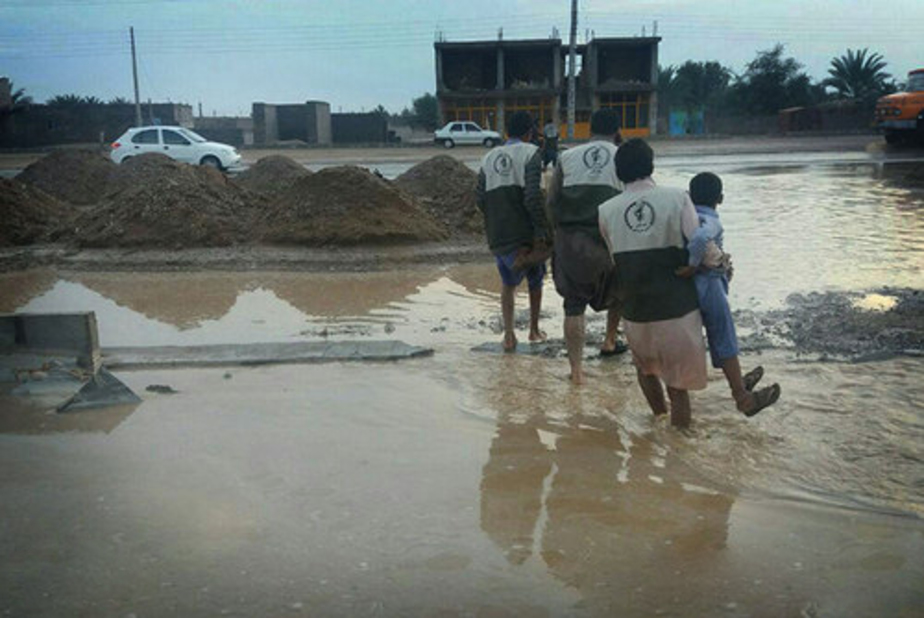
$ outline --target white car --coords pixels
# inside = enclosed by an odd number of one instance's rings
[[[441,144],[446,148],[452,148],[457,144],[461,145],[468,144],[481,144],[490,149],[502,142],[501,135],[497,132],[483,129],[475,123],[468,121],[454,121],[448,123],[443,127],[434,132],[434,140],[437,144]]]
[[[221,170],[240,167],[241,156],[233,146],[210,141],[187,128],[176,126],[147,126],[129,129],[111,145],[110,159],[118,164],[133,156],[154,152],[166,155],[178,161],[199,165],[208,165]]]

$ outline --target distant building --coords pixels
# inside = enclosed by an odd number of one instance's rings
[[[299,104],[270,104],[259,102],[252,104],[253,140],[255,144],[267,145],[282,142],[299,142],[312,145],[328,145],[332,142],[330,104],[322,101],[309,101]]]
[[[518,110],[529,111],[541,126],[551,119],[559,123],[561,136],[567,133],[567,77],[568,47],[558,39],[502,40],[467,42],[435,42],[436,88],[442,122],[457,120],[471,120],[485,127],[504,132],[508,116]],[[611,108],[619,112],[625,137],[646,137],[656,133],[658,57],[659,37],[593,39],[576,49],[576,114],[575,137],[588,138],[590,115],[598,109]]]

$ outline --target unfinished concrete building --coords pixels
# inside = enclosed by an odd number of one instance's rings
[[[316,145],[328,145],[332,142],[330,103],[319,101],[308,101],[300,104],[270,104],[259,102],[252,104],[253,142],[259,144],[271,144],[296,141]]]
[[[542,127],[550,118],[559,123],[562,136],[567,132],[567,73],[568,49],[558,38],[536,40],[460,42],[435,42],[436,68],[436,87],[442,121],[471,120],[485,127],[504,132],[508,116],[518,110],[528,111]],[[576,115],[575,138],[588,138],[590,115],[598,109],[611,108],[619,112],[625,137],[647,137],[655,132],[657,109],[658,37],[636,38],[594,38],[588,43],[577,47]]]

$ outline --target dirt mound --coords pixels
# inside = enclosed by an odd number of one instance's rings
[[[0,242],[0,246],[24,245],[36,242],[45,238],[55,228],[63,224],[73,216],[72,209],[50,195],[31,185],[22,183],[16,180],[0,178]]]
[[[111,160],[97,152],[82,150],[64,150],[51,153],[28,166],[15,179],[31,185],[64,202],[76,205],[87,205],[97,203],[109,189],[109,185],[118,168]]]
[[[447,238],[446,229],[431,216],[410,196],[364,169],[353,166],[337,166],[298,179],[278,196],[267,211],[263,223],[265,241],[280,243],[301,243],[310,245],[380,243],[435,240]]]
[[[157,247],[180,248],[227,245],[247,240],[260,199],[230,182],[221,172],[205,166],[191,166],[158,154],[146,154],[130,159],[121,165],[108,193],[96,207],[79,215],[74,224],[73,236],[81,247]]]
[[[275,195],[284,191],[296,180],[312,173],[303,166],[292,159],[283,155],[271,155],[260,159],[246,171],[237,176],[236,182],[250,191]]]
[[[475,192],[477,181],[477,174],[457,160],[447,155],[438,155],[411,168],[395,180],[396,186],[416,197],[434,217],[448,228],[452,236],[480,234],[484,232],[483,216],[476,206]]]

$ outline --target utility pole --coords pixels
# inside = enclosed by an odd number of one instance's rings
[[[576,44],[577,22],[577,0],[572,0],[571,5],[571,20],[569,50],[568,85],[567,110],[567,135],[568,139],[574,139],[576,96]]]
[[[136,55],[133,27],[130,27],[131,50],[134,88],[135,106],[135,123],[137,127],[142,126],[142,118],[138,81]]]

